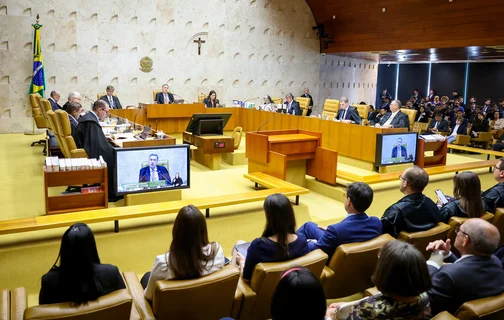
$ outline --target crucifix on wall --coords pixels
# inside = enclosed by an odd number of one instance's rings
[[[195,40],[192,42],[197,43],[198,43],[198,55],[201,55],[201,48],[202,44],[206,42],[205,40],[201,40],[200,36],[198,39],[199,40]]]

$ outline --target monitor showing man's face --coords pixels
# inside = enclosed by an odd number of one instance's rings
[[[398,147],[402,146],[402,142],[403,142],[401,138],[400,137],[397,141],[397,147]]]
[[[152,154],[149,158],[149,166],[152,168],[156,167],[158,162],[158,160],[157,156],[153,155]]]

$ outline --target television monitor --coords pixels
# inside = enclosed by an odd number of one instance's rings
[[[380,166],[385,166],[397,164],[412,163],[416,162],[418,133],[416,132],[402,132],[404,133],[376,134],[376,148],[375,165]]]
[[[159,146],[132,148],[115,148],[115,163],[114,182],[115,190],[117,195],[176,189],[189,188],[190,184],[189,145],[168,145],[164,146]]]
[[[233,113],[211,114],[212,113],[206,114],[193,114],[187,126],[186,131],[191,132],[195,135],[223,135],[223,130]]]

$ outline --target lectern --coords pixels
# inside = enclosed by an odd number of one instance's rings
[[[322,143],[322,134],[317,132],[293,129],[295,130],[280,130],[262,131],[257,133],[249,131],[246,135],[246,156],[248,159],[248,173],[259,172],[267,173],[272,176],[298,184],[299,178],[304,182],[304,173],[330,184],[336,184],[337,152],[332,150],[321,147]],[[298,177],[288,177],[289,168],[297,167],[298,168],[303,165],[303,159],[305,163],[303,170],[295,170],[294,175],[298,175]]]

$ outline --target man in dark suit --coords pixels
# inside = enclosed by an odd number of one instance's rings
[[[456,139],[456,136],[460,134],[461,135],[467,135],[467,120],[462,116],[458,116],[456,120],[455,124],[452,128],[450,133],[447,138],[449,144],[453,143]]]
[[[307,88],[304,89],[304,93],[301,97],[309,98],[310,100],[308,108],[306,115],[306,116],[310,116],[312,112],[313,104],[313,99],[311,95],[309,93],[309,89]]]
[[[356,109],[352,107],[349,106],[348,98],[344,97],[340,97],[340,108],[335,118],[336,119],[341,121],[341,122],[361,124],[361,119]]]
[[[435,96],[436,96],[436,94],[434,90],[432,89],[430,89],[429,94],[428,96],[430,101],[433,101]]]
[[[168,84],[163,84],[162,88],[162,92],[157,93],[156,95],[156,99],[155,99],[157,104],[170,104],[174,103],[174,96],[170,93],[168,91],[169,87]]]
[[[75,135],[79,123],[78,120],[80,116],[83,111],[83,109],[80,103],[76,103],[72,102],[73,103],[70,103],[65,111],[68,113],[71,126],[71,134],[74,138],[75,140]]]
[[[118,200],[115,196],[115,188],[113,183],[114,179],[114,149],[108,141],[104,134],[101,126],[99,122],[104,120],[108,116],[109,108],[108,103],[102,100],[97,100],[93,105],[92,110],[79,118],[78,121],[79,123],[74,137],[77,147],[85,150],[89,158],[93,158],[98,159],[101,155],[107,164],[108,179],[109,187],[109,201]]]
[[[68,96],[68,100],[67,101],[62,107],[63,110],[65,110],[68,108],[69,104],[73,102],[76,103],[81,103],[81,96],[79,92],[70,92]]]
[[[113,109],[122,109],[122,107],[118,97],[113,95],[115,90],[115,89],[112,85],[108,85],[106,88],[106,95],[103,96],[99,99],[108,103],[110,108]]]
[[[157,154],[150,154],[148,162],[149,166],[140,169],[139,176],[139,182],[157,181],[164,180],[166,181],[166,185],[171,185],[171,180],[170,176],[166,167],[157,165],[159,159]]]
[[[432,287],[428,293],[433,316],[444,310],[454,314],[461,305],[465,302],[498,295],[504,292],[504,272],[501,261],[493,255],[500,241],[500,237],[498,229],[490,223],[480,218],[474,218],[466,220],[458,229],[454,245],[462,256],[458,259],[450,252],[451,246],[450,240],[444,241],[438,240],[429,244],[426,249],[434,252],[427,263],[432,279]],[[450,263],[445,264],[443,260]]]
[[[58,110],[63,108],[58,104],[58,102],[60,98],[60,92],[55,90],[53,91],[51,91],[50,96],[48,99],[51,105],[53,111],[54,111]]]
[[[381,109],[385,109],[388,113],[390,110],[390,99],[388,97],[384,97],[383,99],[383,103],[381,107],[379,108]]]
[[[494,180],[495,180],[499,183],[482,193],[482,197],[485,207],[486,211],[494,213],[496,208],[504,206],[504,160],[500,159],[498,163],[495,165],[493,173]]]
[[[396,146],[393,147],[391,157],[394,158],[402,157],[406,158],[408,157],[406,148],[404,147],[402,143],[403,143],[402,138],[398,138]]]
[[[389,103],[392,99],[392,97],[390,93],[389,94],[387,89],[385,89],[382,91],[381,98],[382,102],[385,103],[385,99],[389,100],[388,101]]]
[[[302,116],[302,111],[298,102],[294,100],[292,93],[288,93],[286,96],[286,102],[285,102],[287,106],[287,113],[290,114],[300,116]]]
[[[419,93],[418,89],[414,89],[413,92],[413,96],[412,94],[411,98],[415,98],[415,99],[418,104],[421,100],[421,97]]]
[[[448,131],[448,121],[444,119],[441,113],[437,112],[434,117],[429,126],[428,131],[431,133],[438,133],[443,132],[447,133]]]
[[[329,260],[338,246],[346,243],[361,242],[369,240],[381,235],[382,231],[382,226],[379,219],[372,216],[368,216],[365,212],[369,207],[373,200],[373,190],[366,184],[362,182],[355,182],[348,185],[345,198],[344,205],[347,215],[341,222],[331,225],[327,228],[319,226],[312,222],[308,222],[304,224],[298,229],[297,234],[305,237],[309,241],[308,246],[310,251],[320,249],[329,255]]]
[[[396,238],[401,231],[411,232],[415,232],[428,230],[436,226],[440,220],[440,214],[437,205],[429,198],[422,193],[429,181],[429,176],[424,170],[416,166],[414,166],[404,171],[400,178],[400,190],[405,196],[396,203],[390,206],[384,213],[381,219],[383,227],[383,233],[387,233]]]
[[[393,100],[390,105],[390,112],[388,113],[380,119],[380,123],[375,125],[375,127],[382,128],[407,128],[409,132],[410,127],[409,120],[408,116],[404,113],[400,111],[401,106],[401,102],[398,100]]]

